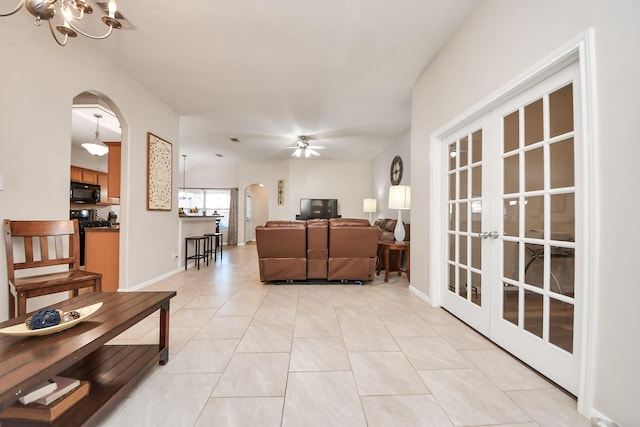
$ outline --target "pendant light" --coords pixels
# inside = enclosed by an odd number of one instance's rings
[[[182,190],[179,194],[179,200],[190,200],[191,198],[191,194],[186,192],[186,159],[187,155],[183,153],[182,158],[183,156],[183,183]]]
[[[94,114],[94,117],[96,117],[96,125],[95,140],[91,143],[83,143],[82,146],[84,148],[91,154],[95,156],[102,156],[108,153],[109,149],[100,139],[99,128],[99,121],[102,115],[98,114]]]
[[[185,154],[183,154],[183,192],[186,188],[186,159],[187,155]]]

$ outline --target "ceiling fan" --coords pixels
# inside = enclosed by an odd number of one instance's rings
[[[304,135],[300,135],[295,143],[298,144],[294,147],[288,147],[296,149],[292,152],[292,157],[303,157],[308,158],[312,155],[317,157],[321,155],[315,150],[320,150],[326,148],[321,146],[314,146],[309,144],[310,137]]]

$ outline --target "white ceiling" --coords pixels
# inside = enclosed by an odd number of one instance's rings
[[[312,145],[323,146],[321,159],[353,159],[372,158],[410,126],[411,89],[419,74],[475,6],[478,0],[218,0],[178,2],[165,0],[118,0],[119,9],[136,29],[121,29],[107,40],[90,42],[163,100],[180,115],[180,154],[188,155],[190,164],[226,164],[244,161],[276,161],[290,158],[297,135],[310,135]],[[239,143],[232,143],[229,138],[239,138]]]
[[[121,131],[119,122],[115,114],[105,107],[98,104],[74,104],[72,110],[72,143],[77,146],[87,142],[93,142],[95,139],[95,134],[97,126],[97,121],[95,114],[102,116],[99,121],[99,129],[101,141],[121,141]]]

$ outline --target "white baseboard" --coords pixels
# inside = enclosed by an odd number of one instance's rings
[[[409,290],[421,299],[430,305],[432,305],[429,297],[421,291],[411,285],[409,286]]]
[[[620,426],[619,425],[610,419],[610,418],[593,408],[591,408],[589,412],[590,417],[590,421],[593,423],[593,418],[598,418],[606,422],[607,422],[606,426],[612,426],[610,427],[618,426]]]
[[[174,270],[141,283],[131,288],[123,289],[119,289],[119,292],[133,292],[138,291],[160,281],[170,277],[185,270],[179,267]]]

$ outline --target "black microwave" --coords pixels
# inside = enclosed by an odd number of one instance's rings
[[[100,202],[100,186],[96,185],[76,182],[71,182],[70,189],[70,201],[74,203],[96,203]]]

